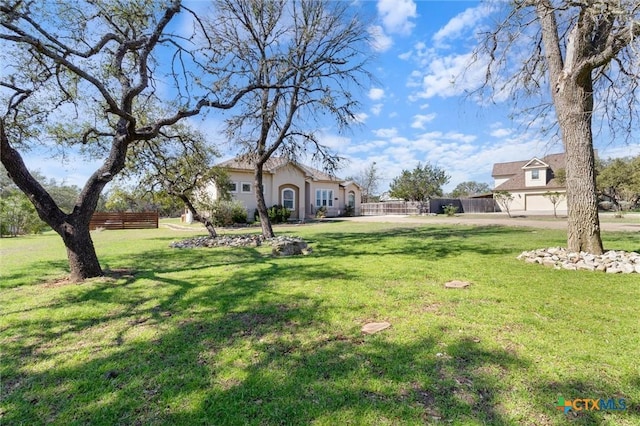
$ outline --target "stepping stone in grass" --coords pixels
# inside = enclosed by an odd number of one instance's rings
[[[444,284],[445,288],[461,289],[469,287],[471,284],[470,282],[454,280],[446,283]]]
[[[383,330],[390,327],[391,325],[390,323],[386,322],[382,322],[378,323],[371,323],[365,324],[362,328],[362,332],[366,334],[373,334]]]

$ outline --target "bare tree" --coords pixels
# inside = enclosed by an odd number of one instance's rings
[[[510,192],[503,190],[494,192],[494,198],[502,210],[506,211],[509,217],[511,218],[511,206],[514,200],[514,196]]]
[[[66,2],[62,1],[34,2],[11,0],[0,3],[0,40],[6,74],[0,81],[0,101],[3,107],[0,113],[0,158],[10,177],[34,204],[39,216],[61,236],[67,249],[72,281],[102,275],[89,230],[89,222],[96,208],[101,191],[123,168],[131,145],[156,138],[166,128],[209,107],[229,109],[252,87],[245,87],[222,99],[227,83],[212,79],[193,84],[194,73],[209,60],[216,61],[215,52],[209,55],[196,55],[193,39],[170,33],[167,26],[183,8],[179,0],[168,2],[135,2],[107,1]],[[27,168],[20,153],[41,144],[59,150],[78,149],[94,159],[102,159],[102,163],[86,182],[71,212],[65,213]],[[155,114],[146,107],[159,104],[173,109],[169,114]],[[205,86],[212,89],[206,91],[198,90]]]
[[[347,178],[347,180],[352,180],[360,186],[362,190],[361,197],[361,202],[365,203],[372,202],[377,191],[381,180],[382,179],[376,166],[376,162],[371,162],[365,169],[355,176]]]
[[[371,78],[365,67],[368,61],[369,35],[363,22],[357,19],[348,3],[327,1],[307,0],[291,2],[284,0],[216,0],[216,13],[209,30],[212,43],[228,53],[227,60],[216,73],[231,71],[230,82],[238,78],[263,87],[244,98],[239,111],[227,120],[229,140],[238,144],[246,160],[254,165],[254,186],[263,235],[271,238],[274,233],[268,217],[263,190],[263,167],[273,155],[280,155],[295,161],[307,153],[323,164],[325,170],[334,171],[341,158],[321,143],[315,131],[328,117],[336,123],[341,130],[357,122],[358,102],[354,95]]]
[[[586,1],[564,0],[518,0],[509,3],[510,11],[492,32],[486,34],[483,46],[478,52],[478,58],[490,58],[484,88],[502,94],[509,92],[517,99],[539,96],[538,117],[554,110],[566,154],[566,172],[568,215],[568,248],[572,251],[585,251],[598,254],[603,252],[597,206],[592,125],[594,117],[609,123],[613,132],[622,131],[628,141],[632,136],[631,129],[638,124],[638,86],[640,82],[640,39],[640,4],[635,0],[590,0]],[[543,91],[544,87],[550,95],[550,101]]]
[[[566,196],[565,193],[561,193],[557,191],[547,191],[542,195],[546,198],[551,202],[553,206],[554,218],[557,218],[557,208],[560,203],[564,200]]]

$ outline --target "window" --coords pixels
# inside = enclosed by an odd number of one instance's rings
[[[295,194],[294,190],[290,189],[284,189],[282,192],[282,203],[284,207],[290,210],[295,210]]]
[[[316,192],[316,207],[333,207],[333,190],[319,189]]]
[[[241,192],[244,193],[250,193],[251,191],[251,183],[243,182],[241,182]]]
[[[350,191],[348,195],[348,206],[354,208],[355,208],[356,201],[355,200],[355,193],[352,191]]]
[[[237,183],[235,182],[229,182],[228,187],[229,192],[234,193],[238,192],[237,191]]]
[[[539,170],[535,169],[531,171],[532,180],[536,180],[539,179]]]

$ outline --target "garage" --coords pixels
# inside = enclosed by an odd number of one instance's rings
[[[551,202],[546,198],[542,195],[534,194],[525,194],[525,210],[529,211],[536,210],[552,210],[553,206]]]

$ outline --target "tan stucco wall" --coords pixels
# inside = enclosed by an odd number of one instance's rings
[[[348,200],[348,195],[351,190],[355,193],[355,211],[358,216],[360,209],[361,193],[359,188],[354,183],[342,188],[337,181],[310,181],[304,172],[296,166],[290,164],[277,169],[274,174],[264,173],[263,178],[264,194],[267,207],[277,204],[282,204],[282,191],[286,188],[294,189],[296,195],[295,204],[295,214],[292,214],[292,218],[298,218],[313,217],[316,212],[316,189],[333,190],[333,206],[328,209],[328,216],[337,216],[344,213]],[[253,184],[253,171],[228,171],[229,181],[236,183],[237,191],[231,194],[234,199],[242,202],[246,207],[249,220],[253,220],[253,215],[257,206]],[[242,183],[247,183],[251,185],[251,192],[242,192]],[[211,185],[207,192],[215,195],[215,185]]]
[[[538,169],[529,169],[525,170],[525,187],[536,187],[545,186],[547,183],[547,168],[540,168]],[[532,170],[539,170],[539,179],[532,179]]]
[[[296,214],[292,217],[303,218],[306,216],[306,206],[304,201],[305,181],[305,174],[297,167],[293,165],[287,165],[278,169],[272,177],[272,184],[269,190],[269,196],[266,195],[267,189],[265,186],[265,199],[269,198],[272,202],[266,206],[277,204],[282,204],[282,190],[285,188],[291,188],[295,187],[297,196],[294,202]]]
[[[344,206],[342,206],[342,211],[340,204],[340,188],[338,182],[322,181],[316,181],[310,183],[310,204],[313,205],[308,207],[312,208],[311,215],[314,215],[318,208],[316,204],[316,190],[333,190],[333,206],[327,208],[327,216],[337,216],[344,211]]]

